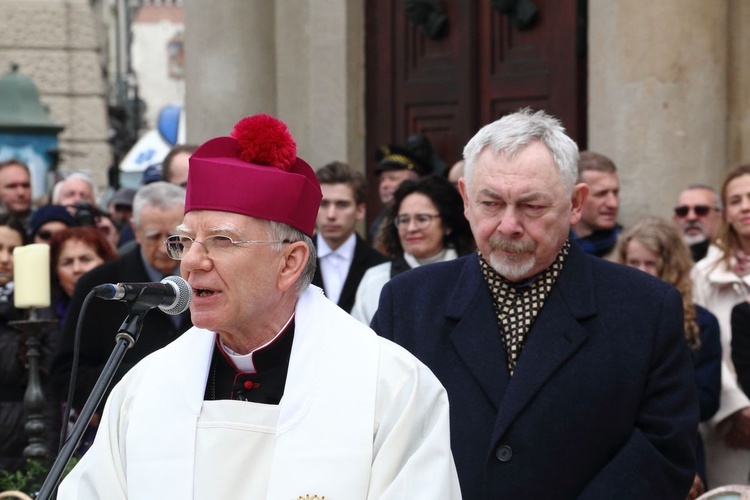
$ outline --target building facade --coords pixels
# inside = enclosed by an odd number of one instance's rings
[[[0,0],[0,68],[8,68],[13,61],[19,65],[19,70],[34,81],[43,104],[47,106],[53,120],[65,128],[59,136],[59,171],[77,171],[89,173],[102,185],[106,184],[106,172],[112,161],[111,151],[108,141],[109,127],[107,119],[106,83],[101,64],[101,46],[95,13],[88,0]]]
[[[741,0],[666,0],[648,3],[619,0],[589,0],[586,6],[588,75],[587,148],[611,156],[619,167],[622,186],[622,223],[628,224],[644,214],[670,216],[678,193],[686,183],[702,182],[718,187],[728,168],[738,162],[750,161],[750,89],[750,70],[745,63],[750,45],[743,21],[750,20],[750,4]],[[364,0],[229,0],[207,3],[187,0],[186,5],[186,100],[188,141],[197,142],[228,131],[241,116],[261,112],[275,114],[288,123],[298,141],[299,153],[316,167],[334,159],[373,169],[372,155],[365,150],[365,113],[390,113],[388,109],[365,109],[365,43],[368,23]],[[534,0],[542,15],[552,0]]]

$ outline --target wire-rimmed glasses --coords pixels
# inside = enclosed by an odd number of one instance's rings
[[[406,214],[396,216],[393,222],[397,229],[406,229],[413,220],[415,228],[421,230],[429,226],[433,219],[442,217],[440,214],[426,214],[416,214],[413,216]]]
[[[171,235],[165,240],[168,256],[175,260],[181,260],[190,249],[193,243],[200,243],[204,248],[207,255],[213,254],[214,256],[225,253],[230,253],[236,245],[255,244],[290,243],[288,240],[250,240],[234,241],[231,237],[223,235],[214,235],[208,236],[201,241],[182,235]]]

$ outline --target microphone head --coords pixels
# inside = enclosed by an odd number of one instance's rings
[[[164,312],[171,315],[178,315],[188,309],[192,298],[192,290],[188,283],[184,279],[179,276],[167,276],[160,282],[163,283],[172,285],[176,290],[176,297],[174,302],[170,305],[160,305],[159,308]]]

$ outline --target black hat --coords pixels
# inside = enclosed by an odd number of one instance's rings
[[[29,236],[33,239],[43,224],[54,221],[59,221],[70,227],[77,225],[74,218],[64,206],[58,205],[46,205],[37,209],[33,214],[30,221],[30,229]]]
[[[375,157],[378,162],[375,172],[377,174],[390,170],[411,170],[421,177],[431,173],[432,167],[430,163],[422,160],[411,150],[402,146],[391,144],[379,146],[375,153]]]

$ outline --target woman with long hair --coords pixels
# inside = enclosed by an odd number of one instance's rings
[[[721,224],[718,233],[705,258],[695,264],[692,272],[694,301],[709,310],[717,317],[720,327],[723,358],[722,370],[722,392],[720,408],[709,424],[702,427],[706,452],[708,480],[712,487],[730,484],[745,484],[750,472],[750,400],[739,387],[734,366],[731,357],[731,311],[736,304],[745,300],[750,294],[750,165],[744,165],[731,170],[726,176],[720,191],[721,200],[724,208]]]
[[[708,421],[717,411],[720,403],[721,383],[721,347],[719,325],[715,316],[705,309],[695,304],[692,297],[692,282],[690,275],[693,264],[691,253],[674,224],[664,219],[656,217],[647,217],[642,219],[622,234],[617,246],[616,257],[619,262],[639,269],[673,285],[681,294],[683,299],[685,339],[692,357],[700,411],[700,422]],[[705,489],[706,482],[703,446],[699,435],[697,434],[696,456],[698,475],[695,484],[695,494]]]
[[[391,278],[410,269],[423,265],[447,261],[469,253],[475,248],[471,229],[463,213],[463,202],[459,193],[445,178],[430,176],[416,181],[406,181],[400,185],[394,196],[394,203],[388,215],[384,239],[385,247],[392,261],[368,269],[358,287],[352,315],[364,323],[369,324],[377,308],[381,289]]]

